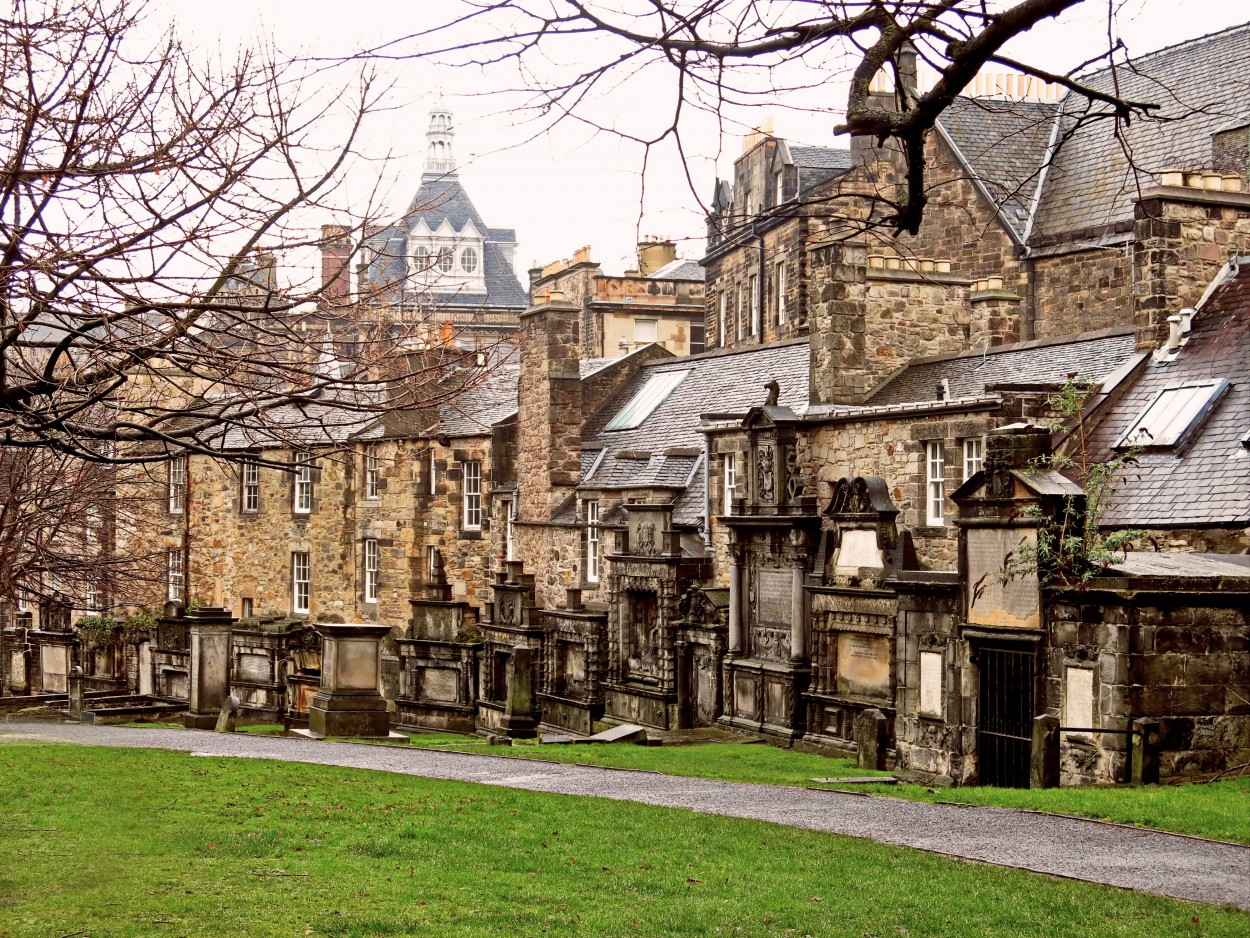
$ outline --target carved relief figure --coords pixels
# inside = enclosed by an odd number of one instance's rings
[[[636,554],[643,556],[652,556],[656,554],[655,531],[655,527],[654,523],[648,522],[639,523],[637,530],[638,532]]]
[[[770,503],[775,501],[773,450],[772,446],[760,446],[757,451],[757,501],[763,503]]]

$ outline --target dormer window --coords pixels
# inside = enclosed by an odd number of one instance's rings
[[[414,272],[421,273],[428,271],[432,265],[431,257],[432,253],[430,248],[426,246],[418,246],[414,252]]]
[[[451,272],[453,265],[453,252],[449,249],[445,249],[440,252],[437,265],[440,272],[445,273]]]
[[[477,271],[479,264],[479,256],[477,250],[471,247],[462,248],[460,255],[460,265],[463,272],[467,274],[472,274]]]

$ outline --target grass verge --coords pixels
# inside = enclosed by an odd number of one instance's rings
[[[569,935],[618,936],[734,935],[785,938],[925,938],[939,936],[1242,936],[1250,926],[1250,914],[978,865],[843,837],[682,811],[337,768],[168,753],[23,743],[0,745],[4,834],[0,839],[0,935],[4,938],[171,936]]]
[[[983,787],[935,788],[918,785],[885,785],[857,784],[853,790],[913,800],[1028,809],[1074,815],[1250,844],[1250,777],[1211,783],[1114,788],[1004,789]],[[854,761],[753,744],[719,743],[672,747],[648,747],[625,745],[524,746],[488,747],[474,737],[412,734],[412,743],[420,746],[565,763],[579,763],[664,772],[673,775],[766,784],[819,787],[812,778],[882,775],[855,768]]]

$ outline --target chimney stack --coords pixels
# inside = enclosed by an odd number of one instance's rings
[[[346,228],[336,224],[322,225],[320,242],[322,273],[322,299],[327,305],[340,306],[349,302],[350,286],[350,266],[352,247]]]

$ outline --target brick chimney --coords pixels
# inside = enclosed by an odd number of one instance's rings
[[[529,521],[547,521],[580,481],[580,441],[583,416],[579,358],[579,308],[559,297],[531,307],[521,315],[519,328],[520,370],[518,394],[517,475],[520,482],[520,518]]]
[[[352,251],[352,245],[346,229],[342,225],[328,224],[322,226],[320,243],[322,278],[322,299],[327,305],[340,306],[349,302],[350,286],[350,267]]]

